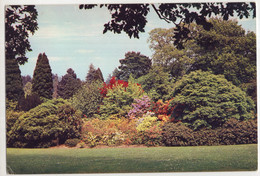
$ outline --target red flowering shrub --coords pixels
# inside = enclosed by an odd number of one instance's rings
[[[125,88],[129,87],[128,86],[128,82],[121,80],[116,80],[116,78],[114,77],[112,77],[109,83],[109,84],[104,83],[102,88],[100,88],[100,94],[104,97],[106,97],[107,93],[109,89],[112,89],[120,85]]]
[[[153,111],[160,121],[165,121],[163,122],[169,121],[169,118],[172,113],[172,112],[174,108],[169,107],[170,103],[172,99],[164,102],[162,100],[158,100],[158,101],[153,103],[152,111],[153,109]],[[173,121],[174,121],[174,119],[170,119]]]

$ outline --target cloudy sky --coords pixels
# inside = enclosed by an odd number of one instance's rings
[[[130,38],[123,32],[120,34],[115,34],[109,31],[105,34],[103,34],[103,25],[110,20],[109,12],[104,8],[96,8],[89,10],[79,10],[78,5],[37,5],[36,8],[38,12],[38,25],[39,29],[29,39],[33,51],[26,54],[29,59],[28,63],[20,67],[22,75],[32,75],[35,67],[37,58],[39,54],[45,52],[50,62],[53,73],[61,76],[65,75],[68,68],[72,68],[80,79],[85,80],[86,75],[90,64],[93,63],[96,68],[100,68],[103,73],[104,79],[117,67],[120,65],[119,60],[123,58],[126,52],[131,51],[140,52],[148,57],[152,57],[152,52],[149,48],[149,44],[147,40],[149,36],[148,32],[155,28],[169,28],[173,26],[158,18],[158,17],[153,11],[148,16],[148,24],[146,25],[145,32],[140,35],[140,39]],[[238,22],[247,30],[256,31],[255,19],[250,18],[248,19],[244,19]]]

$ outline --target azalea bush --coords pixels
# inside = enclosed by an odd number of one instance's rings
[[[144,97],[134,99],[134,103],[132,103],[132,107],[133,107],[128,113],[128,117],[132,119],[136,118],[141,117],[149,111],[151,110],[151,107],[152,103],[150,98],[146,95],[142,96]]]

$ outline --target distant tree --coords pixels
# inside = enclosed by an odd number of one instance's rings
[[[17,101],[19,99],[24,96],[23,85],[22,83],[21,72],[19,68],[18,63],[13,59],[6,59],[6,96],[8,99],[9,100]]]
[[[32,77],[29,75],[25,75],[27,76],[22,76],[22,81],[24,87],[28,82],[32,82]]]
[[[127,52],[124,59],[120,59],[119,61],[121,65],[117,68],[119,68],[118,76],[117,74],[118,79],[127,81],[128,80],[130,75],[131,75],[136,79],[148,73],[150,69],[152,64],[151,59],[148,58],[148,57],[141,54],[139,53],[141,52]]]
[[[91,63],[89,67],[89,68],[86,78],[86,82],[88,83],[92,83],[90,82],[94,81],[95,76],[96,72],[96,70],[93,64]]]
[[[103,74],[102,73],[99,67],[96,71],[95,76],[95,81],[99,81],[97,80],[104,82]]]
[[[99,80],[103,82],[104,82],[103,74],[102,73],[100,69],[101,68],[95,69],[95,68],[93,64],[91,63],[89,67],[89,70],[86,77],[86,81],[87,83],[91,83],[96,81]]]
[[[49,64],[49,61],[45,53],[41,54],[41,52],[38,57],[36,65],[33,76],[32,85],[32,93],[36,93],[37,94],[41,97],[45,98],[50,99],[52,98],[53,84],[52,76],[52,72],[51,68]]]
[[[210,2],[208,3],[161,3],[156,5],[154,4],[100,4],[100,8],[104,7],[107,8],[111,15],[111,19],[108,23],[104,24],[104,28],[103,33],[106,33],[107,31],[111,31],[115,33],[120,33],[123,31],[128,34],[129,37],[139,38],[139,32],[145,32],[145,28],[147,21],[147,17],[148,13],[151,13],[152,9],[155,11],[159,18],[167,22],[168,23],[172,23],[176,28],[174,36],[174,45],[179,49],[183,48],[183,44],[189,37],[191,31],[189,29],[186,25],[194,22],[199,25],[203,26],[204,29],[209,30],[212,28],[212,24],[206,20],[213,15],[214,16],[219,16],[225,20],[228,20],[230,16],[234,16],[234,13],[237,13],[238,17],[241,19],[245,17],[247,18],[250,16],[250,12],[253,12],[253,17],[257,16],[256,15],[256,11],[255,2],[234,3]],[[78,6],[81,9],[91,9],[98,5],[86,5],[82,4]]]
[[[72,68],[70,68],[67,70],[67,74],[63,75],[61,80],[58,84],[57,89],[58,96],[64,99],[68,99],[72,97],[75,92],[81,87],[81,83],[80,79],[78,79],[76,74]]]

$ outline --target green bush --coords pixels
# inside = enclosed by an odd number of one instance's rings
[[[47,147],[64,143],[66,139],[71,138],[76,138],[80,136],[81,120],[81,114],[78,110],[77,112],[69,103],[62,99],[56,99],[54,100],[50,100],[36,107],[25,113],[17,119],[15,123],[8,133],[7,136],[8,136],[7,141],[8,147]]]
[[[6,133],[8,134],[11,129],[14,125],[17,119],[25,113],[22,111],[18,112],[20,111],[7,110],[6,113]],[[7,137],[8,139],[8,136]]]
[[[231,118],[235,118],[241,120],[241,121],[254,118],[254,102],[242,90],[234,85],[230,82],[225,79],[223,75],[215,75],[210,72],[203,72],[199,69],[198,71],[192,72],[188,75],[186,75],[180,80],[176,84],[174,88],[172,95],[173,99],[170,106],[174,108],[171,118],[176,118],[174,119],[180,120],[191,128],[196,130],[204,127],[211,128],[216,128],[222,126],[227,120]]]
[[[72,139],[68,139],[65,141],[65,145],[70,147],[74,147],[78,144],[80,140],[76,138]]]

